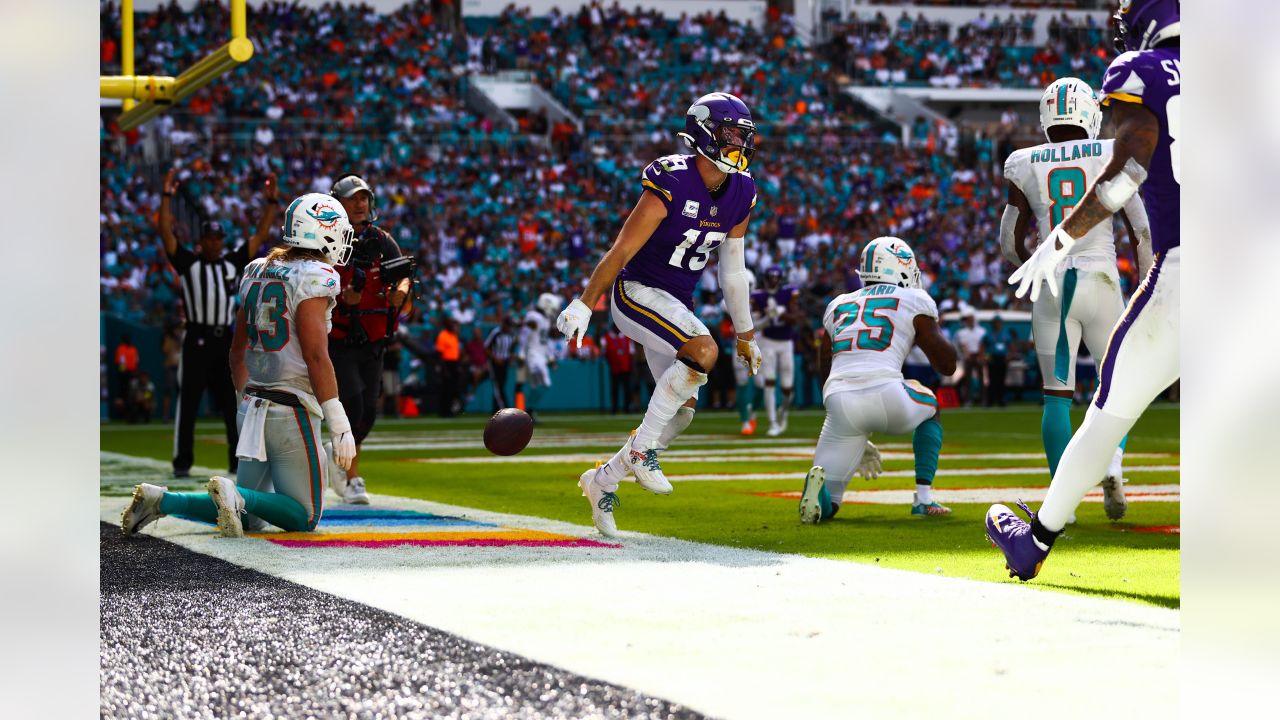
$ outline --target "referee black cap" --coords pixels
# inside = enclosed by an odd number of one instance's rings
[[[225,237],[225,231],[221,224],[216,221],[210,220],[202,223],[201,228],[202,237]]]

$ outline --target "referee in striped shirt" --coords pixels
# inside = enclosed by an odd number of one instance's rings
[[[494,398],[494,411],[510,406],[506,396],[506,387],[510,362],[513,357],[516,343],[515,324],[514,318],[505,316],[501,325],[494,328],[485,341],[485,347],[488,352],[491,380]]]
[[[203,221],[196,253],[178,243],[173,231],[172,199],[179,186],[175,167],[165,177],[159,216],[159,231],[167,257],[181,278],[182,296],[186,316],[185,335],[178,371],[179,399],[176,412],[173,457],[173,473],[176,478],[189,477],[194,458],[193,446],[195,422],[201,398],[207,390],[224,421],[228,446],[229,470],[234,473],[237,468],[236,449],[238,441],[236,403],[228,357],[230,349],[239,276],[273,230],[278,209],[278,193],[274,174],[264,182],[262,215],[254,235],[245,243],[229,252],[224,252],[224,230],[217,221]]]

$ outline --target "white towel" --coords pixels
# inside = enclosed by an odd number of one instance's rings
[[[237,458],[261,461],[265,462],[267,458],[265,446],[265,424],[271,403],[264,399],[253,397],[246,410],[245,416],[240,429],[239,439],[236,451]]]

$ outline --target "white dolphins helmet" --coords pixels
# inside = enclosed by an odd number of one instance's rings
[[[555,318],[561,311],[563,303],[560,297],[551,293],[543,293],[538,298],[535,304],[536,308],[544,315],[549,318]]]
[[[863,250],[858,273],[864,284],[885,283],[907,288],[921,288],[921,280],[920,271],[913,251],[902,239],[890,236],[881,236],[870,241]]]
[[[1096,139],[1100,131],[1102,118],[1101,107],[1091,87],[1085,81],[1072,77],[1057,79],[1046,88],[1040,102],[1040,121],[1047,138],[1049,128],[1058,125],[1071,125],[1084,127],[1090,139]]]
[[[339,201],[331,196],[320,193],[308,193],[295,199],[286,209],[282,240],[288,246],[320,250],[333,265],[345,265],[351,256],[353,230],[345,210]]]

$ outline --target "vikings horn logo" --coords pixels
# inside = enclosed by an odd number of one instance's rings
[[[332,208],[326,204],[318,204],[307,210],[307,213],[319,223],[323,228],[328,229],[335,227],[342,216]]]

